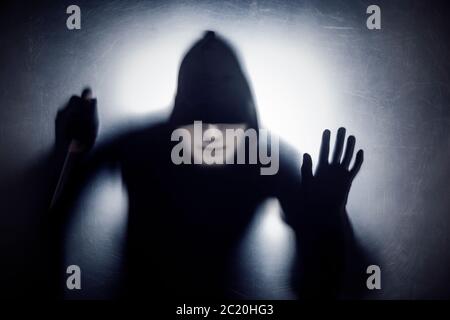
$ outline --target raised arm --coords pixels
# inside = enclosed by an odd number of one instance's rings
[[[54,187],[53,193],[44,225],[49,254],[50,274],[49,288],[51,297],[62,298],[65,283],[63,276],[65,272],[63,263],[64,251],[64,243],[66,225],[69,220],[69,216],[83,189],[100,167],[118,161],[118,143],[117,139],[98,145],[96,144],[98,121],[96,102],[92,97],[91,89],[85,89],[81,96],[72,96],[66,107],[59,112],[56,121],[56,152],[62,155],[62,164],[55,169],[58,173],[57,183]]]
[[[287,219],[295,233],[298,257],[294,270],[294,283],[298,290],[300,298],[336,298],[342,296],[344,275],[348,273],[349,268],[355,268],[348,263],[361,263],[361,259],[354,259],[358,254],[356,248],[357,247],[345,208],[352,182],[359,171],[363,162],[363,151],[359,150],[356,154],[354,165],[350,168],[356,140],[354,136],[349,136],[344,150],[346,131],[343,127],[338,130],[334,151],[329,162],[330,144],[330,130],[325,130],[323,134],[318,165],[314,175],[312,168],[312,160],[309,154],[304,154],[301,170],[302,180],[295,209],[291,209]],[[349,255],[356,256],[349,259]],[[358,271],[361,266],[357,266]]]

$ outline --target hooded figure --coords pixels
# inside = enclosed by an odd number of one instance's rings
[[[178,87],[173,110],[170,119],[172,125],[177,126],[187,125],[200,120],[206,123],[246,123],[248,127],[258,130],[257,115],[251,90],[235,52],[231,45],[209,30],[187,53],[182,61],[178,76]]]
[[[97,148],[84,169],[91,173],[106,162],[119,164],[124,184],[128,194],[128,214],[123,292],[127,297],[138,298],[156,297],[209,298],[237,298],[231,279],[242,281],[249,281],[237,274],[237,253],[243,237],[259,206],[268,198],[277,198],[287,216],[297,215],[301,183],[299,154],[282,143],[279,149],[279,169],[276,175],[260,175],[260,164],[231,164],[215,165],[193,164],[175,164],[171,157],[171,151],[176,144],[171,138],[173,131],[181,127],[189,127],[196,121],[211,124],[242,125],[248,128],[259,129],[256,110],[250,87],[236,54],[229,44],[212,32],[206,32],[204,36],[192,46],[182,61],[178,77],[178,86],[173,110],[168,120],[143,128],[130,131]]]

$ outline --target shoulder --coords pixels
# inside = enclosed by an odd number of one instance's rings
[[[278,158],[279,166],[279,171],[277,175],[292,174],[300,174],[301,156],[301,152],[281,137],[274,133],[267,130],[265,134],[260,134],[260,139],[259,143],[264,149],[270,152],[272,158]]]
[[[262,135],[261,136],[260,146],[266,142],[268,147],[266,150],[270,150],[272,161],[277,161],[278,170],[272,175],[261,175],[259,178],[260,184],[266,196],[275,197],[281,200],[297,193],[301,183],[301,172],[300,168],[301,164],[301,154],[297,149],[280,137],[273,133],[270,132]]]
[[[105,158],[113,160],[120,160],[126,158],[128,155],[133,156],[139,153],[145,153],[145,152],[156,148],[161,145],[169,131],[169,127],[166,122],[162,121],[148,124],[131,125],[117,130],[113,133],[105,134],[96,145],[93,152]]]

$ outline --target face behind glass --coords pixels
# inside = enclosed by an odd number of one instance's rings
[[[194,128],[194,124],[183,126],[181,128],[186,129],[191,134],[191,144],[188,140],[186,143],[185,148],[191,150],[193,160],[199,160],[199,155],[203,155],[202,164],[207,165],[208,163],[208,156],[213,152],[217,157],[222,158],[224,163],[233,157],[237,149],[242,143],[243,137],[239,136],[234,143],[226,140],[227,130],[246,130],[247,126],[245,123],[202,123],[201,135],[197,134],[200,132],[195,132]],[[221,164],[213,164],[217,166]]]

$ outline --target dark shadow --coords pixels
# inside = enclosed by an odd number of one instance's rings
[[[44,242],[44,237],[47,237],[48,230],[44,221],[48,215],[48,207],[52,184],[52,175],[55,165],[53,153],[49,151],[34,160],[32,165],[20,171],[14,172],[7,176],[2,178],[1,193],[8,196],[7,201],[0,202],[0,211],[10,218],[3,221],[1,235],[13,240],[0,242],[7,247],[1,249],[3,253],[1,270],[3,275],[2,286],[5,290],[0,293],[0,297],[7,299],[12,299],[35,296],[37,290],[39,290],[39,297],[43,297],[51,292],[46,289],[44,294],[40,289],[46,288],[48,279],[48,270],[52,265],[48,255],[49,249],[48,242]],[[27,215],[30,211],[33,215]]]
[[[2,202],[1,211],[10,214],[14,213],[16,226],[8,227],[8,223],[4,221],[3,225],[8,232],[1,232],[7,235],[17,229],[24,230],[17,234],[8,236],[15,239],[14,246],[15,250],[9,250],[10,254],[4,257],[4,287],[14,289],[3,293],[8,298],[15,297],[34,296],[39,289],[38,299],[61,297],[61,287],[63,267],[62,259],[63,255],[63,239],[67,218],[61,214],[64,210],[51,210],[51,204],[69,149],[70,141],[74,138],[85,143],[85,152],[79,152],[70,166],[76,168],[77,164],[94,144],[98,122],[96,111],[95,101],[89,103],[89,108],[82,104],[82,108],[93,111],[92,116],[80,109],[79,97],[72,97],[67,105],[60,109],[55,120],[55,141],[54,146],[32,161],[32,164],[16,173],[11,173],[7,176],[2,178],[2,194],[8,194],[8,201]],[[93,119],[91,127],[85,128],[89,118]],[[81,96],[86,97],[90,90],[86,88]],[[31,211],[32,215],[25,215]]]
[[[361,292],[354,289],[345,294],[341,285],[344,275],[356,275],[355,282],[365,286],[365,278],[358,277],[365,272],[365,259],[357,247],[347,215],[343,212],[351,182],[358,170],[349,170],[345,162],[351,160],[353,153],[348,147],[342,163],[321,164],[327,170],[319,170],[314,177],[308,169],[310,159],[304,157],[303,178],[300,169],[301,162],[297,152],[281,142],[278,174],[265,176],[260,174],[261,164],[229,164],[220,166],[188,165],[175,165],[171,158],[172,148],[178,143],[171,141],[172,132],[179,127],[201,120],[205,123],[244,123],[247,128],[259,129],[257,114],[249,83],[231,46],[212,32],[207,32],[185,55],[179,71],[177,93],[172,113],[168,120],[144,128],[132,129],[98,146],[78,164],[56,207],[58,213],[57,226],[63,226],[62,212],[68,212],[89,178],[103,166],[112,164],[120,166],[123,182],[127,189],[129,205],[126,251],[126,277],[122,294],[124,298],[171,297],[208,298],[237,298],[228,286],[233,267],[230,262],[258,207],[265,199],[276,198],[280,201],[286,220],[294,229],[298,241],[298,259],[294,269],[293,286],[298,290],[300,298],[318,297],[322,298],[359,297]],[[362,162],[362,154],[358,153],[355,167],[359,167]],[[339,141],[343,141],[345,134],[341,129]],[[83,98],[73,98],[78,103],[83,103]],[[82,135],[86,127],[80,127]],[[342,154],[342,147],[337,153]]]

